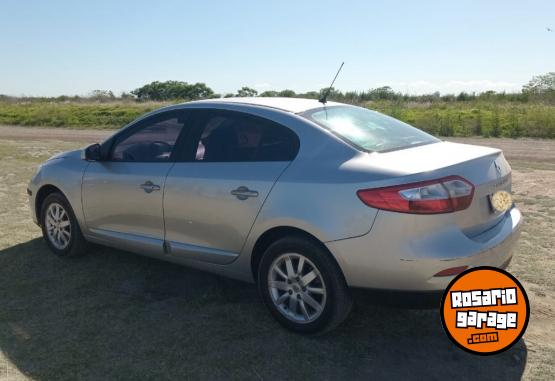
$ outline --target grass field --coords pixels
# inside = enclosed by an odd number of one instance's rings
[[[0,102],[0,125],[36,126],[55,127],[63,127],[79,129],[93,128],[98,129],[110,129],[119,128],[143,114],[155,109],[169,104],[170,103],[152,102],[143,103],[133,102],[110,102],[106,103],[94,102]]]
[[[555,379],[555,180],[555,141],[479,140],[482,144],[502,145],[514,169],[513,178],[515,197],[524,214],[525,221],[523,233],[509,270],[523,282],[531,301],[531,322],[523,339],[507,352],[489,357],[473,356],[458,349],[444,335],[437,310],[405,309],[375,304],[372,294],[358,293],[353,314],[339,329],[321,337],[304,337],[283,330],[267,312],[253,286],[120,251],[98,247],[80,259],[60,259],[49,253],[38,228],[32,223],[27,206],[25,188],[38,163],[56,152],[82,146],[86,142],[55,140],[4,139],[0,136],[0,345],[0,380],[31,379],[37,380],[198,379],[231,379],[252,380],[291,379],[324,380],[331,379],[465,379],[484,380]]]
[[[496,137],[509,137],[513,138],[522,137],[555,138],[555,106],[535,103],[471,101],[467,102],[406,103],[384,102],[374,102],[366,106],[392,116],[435,135],[444,136],[473,136]]]
[[[555,138],[555,106],[536,102],[529,103],[490,101],[482,101],[452,102],[441,101],[433,102],[401,102],[385,101],[367,102],[365,106],[398,118],[436,135],[447,136],[522,137]],[[0,101],[0,125],[63,127],[79,129],[88,128],[119,128],[144,113],[171,103],[167,102],[151,102],[143,103],[131,101],[93,102],[50,102],[44,101]]]

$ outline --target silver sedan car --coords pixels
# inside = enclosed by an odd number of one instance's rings
[[[511,201],[511,168],[499,149],[445,142],[386,115],[358,107],[332,102],[322,104],[315,100],[284,98],[232,98],[185,103],[151,112],[126,126],[104,142],[80,150],[58,154],[42,164],[28,186],[31,211],[50,249],[60,257],[83,254],[88,242],[110,246],[258,284],[263,299],[274,317],[287,328],[301,332],[321,332],[335,327],[346,318],[352,306],[351,288],[427,291],[443,290],[454,276],[468,268],[483,265],[507,267],[521,224],[521,214]]]

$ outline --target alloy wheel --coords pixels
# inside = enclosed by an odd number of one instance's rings
[[[71,236],[71,224],[69,215],[62,205],[54,202],[49,205],[46,211],[45,222],[46,229],[49,240],[54,247],[59,250],[64,250],[69,244]]]
[[[327,298],[326,286],[322,275],[314,263],[304,256],[297,253],[285,253],[276,258],[270,267],[268,278],[268,285],[271,298],[275,306],[281,314],[290,320],[296,323],[309,323],[315,320],[321,315],[324,310]]]

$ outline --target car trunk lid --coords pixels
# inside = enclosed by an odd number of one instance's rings
[[[383,175],[388,174],[389,179],[398,182],[400,176],[403,183],[440,178],[453,175],[460,176],[471,182],[475,187],[473,201],[467,209],[453,213],[455,222],[467,236],[473,237],[487,230],[497,224],[501,219],[503,212],[495,211],[491,205],[491,197],[495,192],[500,190],[511,191],[511,168],[505,159],[501,150],[487,147],[446,142],[441,142],[427,145],[384,153],[373,153],[365,160],[367,165],[371,165],[372,171],[378,171]]]

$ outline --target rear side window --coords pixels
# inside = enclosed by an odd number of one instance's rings
[[[228,112],[221,113],[213,112],[205,114],[200,123],[199,138],[195,145],[195,161],[210,162],[289,161],[293,160],[299,150],[299,143],[297,135],[288,128],[264,119],[240,113]]]
[[[331,131],[357,148],[365,151],[380,152],[389,151],[438,142],[440,140],[418,129],[396,119],[377,112],[359,107],[347,106],[334,106],[307,111],[301,115]]]

